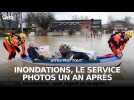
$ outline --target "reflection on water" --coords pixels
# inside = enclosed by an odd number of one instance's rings
[[[38,45],[36,46],[45,45],[49,45],[50,49],[50,53],[52,54],[56,51],[58,51],[59,44],[60,45],[65,43],[71,45],[69,46],[74,46],[79,48],[83,48],[87,50],[94,50],[98,53],[96,54],[106,54],[111,52],[111,51],[108,46],[108,43],[107,42],[110,36],[111,35],[103,35],[103,37],[101,38],[87,38],[84,36],[77,35],[73,36],[46,36],[30,37],[30,39],[31,39]],[[134,51],[134,38],[132,38],[128,43],[126,46],[125,51],[124,49],[123,64],[122,62],[121,68],[126,69],[123,71],[125,71],[124,73],[130,76],[131,76],[131,75],[134,71],[134,66],[133,68],[134,63],[133,58],[134,60],[134,56],[132,55]],[[2,43],[2,39],[3,39],[1,36],[0,41],[1,46],[0,49],[0,63],[7,62],[7,53],[4,48]],[[30,43],[28,43],[29,41],[29,37],[27,40],[27,45]]]

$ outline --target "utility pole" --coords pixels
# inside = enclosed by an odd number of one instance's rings
[[[23,27],[22,23],[23,25],[22,18],[22,12],[20,12],[20,27],[21,25],[20,29],[21,27],[21,32],[23,32]]]

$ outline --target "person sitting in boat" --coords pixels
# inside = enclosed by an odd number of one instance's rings
[[[14,57],[15,59],[16,54],[16,50],[19,54],[20,52],[20,50],[18,45],[18,41],[13,32],[8,33],[6,34],[6,38],[3,40],[3,44],[5,48],[9,55],[8,58],[9,61],[13,59]]]
[[[123,51],[125,46],[128,41],[132,36],[132,32],[117,32],[114,34],[112,34],[108,42],[109,46],[110,47],[112,51],[115,56],[122,57],[123,55],[122,51]]]
[[[34,43],[30,43],[29,48],[27,50],[29,57],[33,60],[31,61],[36,61],[43,60],[41,61],[45,60],[45,57],[39,54],[38,51],[38,47],[36,47],[32,44]]]
[[[20,33],[18,36],[18,43],[21,47],[21,55],[19,55],[23,58],[26,57],[26,34],[24,33]]]
[[[70,47],[68,45],[64,44],[63,46],[62,44],[59,48],[59,51],[61,55],[61,58],[68,59],[72,59],[70,58],[75,59],[81,59],[87,61],[89,61],[89,58],[87,54],[83,52],[72,51]]]

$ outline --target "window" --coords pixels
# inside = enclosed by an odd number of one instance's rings
[[[93,24],[101,24],[101,21],[96,21],[98,20],[95,21],[94,19]]]

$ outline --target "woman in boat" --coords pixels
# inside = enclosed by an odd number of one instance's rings
[[[20,56],[23,58],[26,57],[26,34],[24,33],[20,33],[18,37],[18,43],[21,47],[21,52]]]
[[[132,36],[132,32],[117,32],[114,34],[112,34],[108,42],[109,46],[110,47],[112,51],[115,56],[122,57],[123,55],[122,51],[124,50],[125,46],[128,41]]]
[[[7,35],[5,39],[3,40],[3,44],[5,48],[9,55],[8,58],[9,61],[13,59],[14,57],[15,59],[16,54],[16,50],[19,54],[20,52],[20,50],[18,45],[18,41],[13,32],[8,33],[5,35]]]

